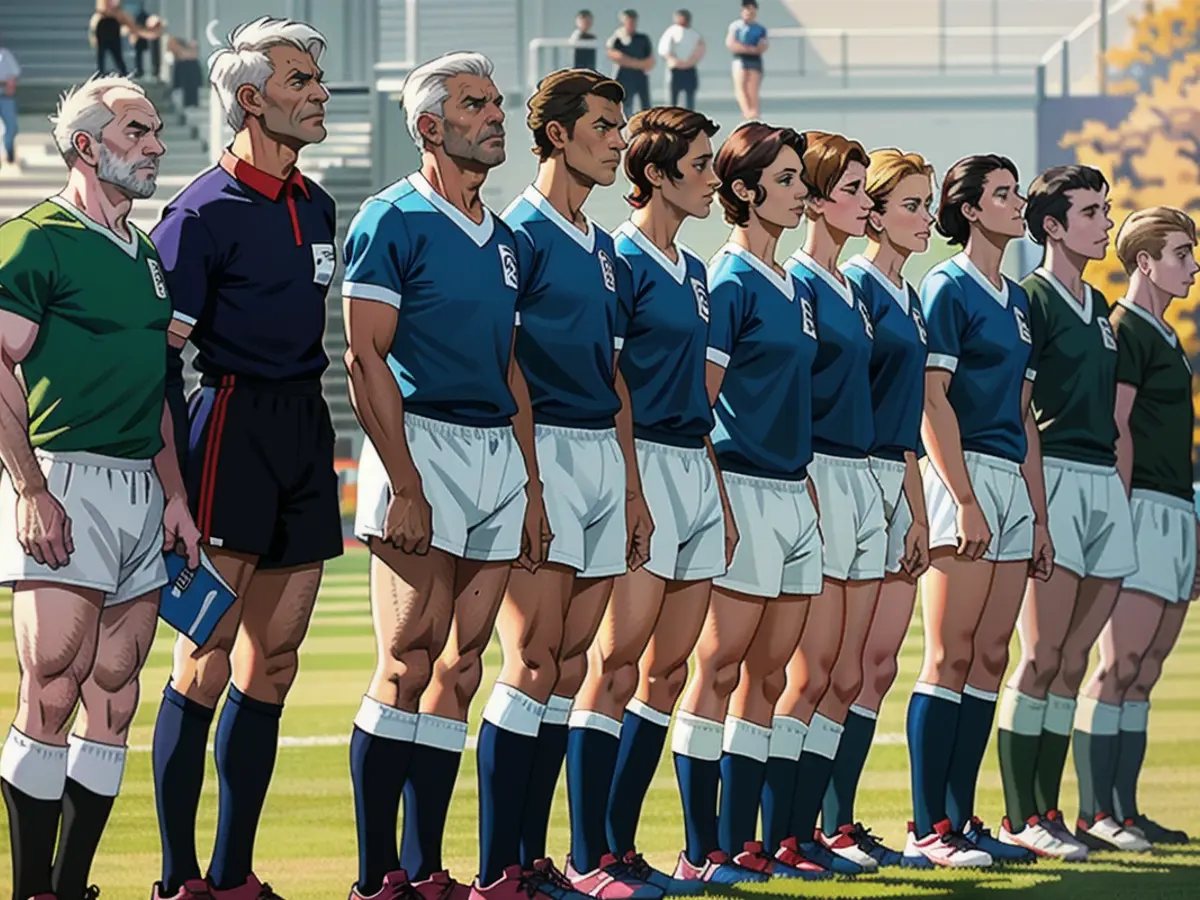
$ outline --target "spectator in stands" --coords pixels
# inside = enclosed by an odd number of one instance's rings
[[[3,143],[6,163],[11,167],[16,167],[15,148],[15,141],[18,131],[17,86],[21,70],[16,58],[11,49],[5,47],[2,34],[0,36],[0,125],[3,129]]]
[[[745,120],[757,119],[759,115],[759,95],[763,72],[762,56],[768,50],[767,29],[757,21],[758,4],[755,0],[743,0],[740,18],[731,23],[726,38],[726,46],[734,54],[733,71],[734,92]]]
[[[667,89],[671,105],[694,109],[698,80],[697,65],[705,54],[706,46],[701,34],[692,27],[692,15],[687,9],[679,9],[674,16],[674,23],[663,32],[658,45],[658,53],[665,58],[668,69]],[[680,94],[684,98],[681,105]]]
[[[89,40],[97,53],[97,73],[102,75],[111,73],[106,66],[106,58],[111,56],[114,66],[113,71],[125,77],[128,73],[123,55],[122,34],[123,28],[130,34],[150,40],[159,37],[154,31],[140,26],[127,10],[121,8],[121,0],[96,0],[95,11],[89,24]]]
[[[133,33],[128,36],[133,47],[135,56],[134,78],[148,77],[155,82],[159,79],[161,71],[161,38],[167,23],[159,16],[149,14],[144,4],[139,9],[135,19],[137,25],[157,35],[152,39]],[[145,69],[143,62],[148,51],[150,58],[150,69]]]
[[[635,98],[640,104],[640,110],[651,106],[648,72],[655,66],[653,43],[647,35],[637,31],[638,13],[632,9],[625,9],[620,15],[621,27],[616,30],[607,42],[607,56],[615,65],[614,79],[625,89],[624,111],[627,118],[635,113]]]
[[[583,41],[595,41],[595,35],[590,32],[594,19],[590,10],[582,9],[575,15],[575,29],[569,40],[574,44]],[[595,45],[583,47],[576,46],[574,50],[574,58],[573,67],[580,68],[596,69],[597,55]]]
[[[199,61],[199,48],[196,41],[179,38],[166,34],[166,47],[172,58],[172,87],[181,90],[182,100],[184,108],[196,108],[199,104],[199,90],[204,80]]]

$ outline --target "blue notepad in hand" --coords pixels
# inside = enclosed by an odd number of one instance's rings
[[[164,554],[169,580],[162,590],[160,605],[160,617],[199,646],[206,644],[218,623],[236,600],[235,592],[222,578],[202,550],[200,568],[193,570],[188,568],[186,557],[172,551]]]

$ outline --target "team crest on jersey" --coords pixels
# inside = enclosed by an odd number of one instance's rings
[[[1022,310],[1014,306],[1013,309],[1014,318],[1016,322],[1019,336],[1022,342],[1032,345],[1031,333],[1027,318]]]
[[[147,258],[147,265],[152,278],[155,293],[158,298],[162,300],[166,300],[168,296],[164,275],[157,260],[152,258]]]
[[[511,247],[501,243],[498,248],[501,264],[503,279],[505,286],[514,290],[519,290],[518,264],[515,253]]]
[[[1104,347],[1111,351],[1117,351],[1117,344],[1114,332],[1110,321],[1106,318],[1101,317],[1097,319],[1097,324],[1101,332],[1102,339]]]
[[[923,345],[927,344],[927,336],[926,327],[921,312],[914,308],[911,315],[912,320],[916,328],[919,339]]]
[[[704,322],[708,323],[710,319],[710,313],[709,300],[704,282],[693,277],[690,281],[696,302],[698,315]]]
[[[597,254],[599,261],[605,286],[608,291],[616,292],[616,288],[615,273],[611,259],[604,250],[599,250]]]
[[[873,340],[874,336],[873,325],[867,310],[864,304],[860,302],[856,304],[863,322],[865,332],[868,338]]]
[[[814,340],[818,339],[815,324],[815,318],[810,301],[806,298],[801,298],[802,328],[805,335]]]

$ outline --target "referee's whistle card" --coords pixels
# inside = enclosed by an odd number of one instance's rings
[[[236,593],[222,578],[202,550],[199,569],[188,569],[186,558],[173,551],[164,554],[169,581],[161,590],[160,617],[200,647],[208,641],[220,620],[236,600]]]

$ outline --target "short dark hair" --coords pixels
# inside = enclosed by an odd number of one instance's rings
[[[742,0],[741,5],[743,8],[748,7],[752,7],[757,9],[758,5],[757,0]]]
[[[970,223],[962,212],[962,205],[980,206],[987,176],[996,171],[1008,171],[1015,179],[1019,179],[1017,168],[1009,158],[994,154],[967,156],[952,165],[943,181],[936,221],[936,229],[952,245],[966,245],[970,235]]]
[[[754,192],[754,206],[761,204],[766,196],[760,182],[763,171],[774,162],[784,146],[791,147],[802,161],[806,145],[804,136],[791,128],[778,128],[759,122],[749,122],[740,126],[725,140],[715,158],[714,169],[721,182],[718,193],[726,222],[736,226],[745,226],[749,221],[751,204],[739,198],[733,191],[733,182],[741,180],[746,188]]]
[[[686,23],[690,26],[692,21],[692,13],[687,9],[682,9],[682,8],[675,11],[675,15],[684,19]]]
[[[1039,245],[1045,245],[1046,235],[1044,224],[1046,217],[1052,218],[1067,227],[1067,215],[1072,203],[1067,193],[1074,190],[1102,191],[1109,187],[1107,180],[1101,171],[1091,166],[1076,165],[1054,166],[1039,175],[1029,188],[1024,216],[1030,238]]]
[[[634,19],[638,18],[638,14],[636,10],[631,8],[621,10],[620,16],[625,17],[634,18]]]
[[[535,144],[533,151],[543,161],[550,157],[555,149],[547,134],[547,126],[552,122],[561,123],[572,137],[574,124],[587,113],[586,98],[591,94],[618,104],[622,103],[625,95],[624,88],[617,82],[592,69],[582,68],[571,68],[556,71],[542,79],[528,102],[527,126],[533,134]]]
[[[590,9],[580,9],[576,14],[576,18],[586,17],[589,18],[594,18],[594,17]]]
[[[683,178],[679,163],[685,157],[692,142],[702,133],[712,138],[719,129],[718,125],[703,114],[679,107],[654,107],[635,114],[629,122],[629,146],[624,159],[624,168],[626,176],[633,186],[633,192],[624,199],[635,209],[644,207],[650,200],[654,189],[645,172],[647,166],[654,165],[673,180]]]

